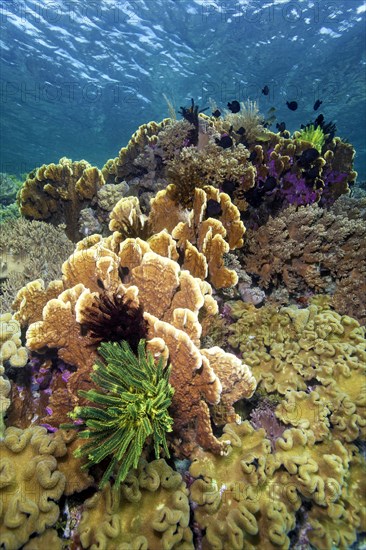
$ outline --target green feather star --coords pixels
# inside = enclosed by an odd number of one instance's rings
[[[170,367],[164,367],[162,357],[156,365],[151,354],[145,352],[145,341],[140,339],[136,357],[126,340],[120,344],[116,342],[102,343],[98,351],[106,363],[97,362],[91,377],[94,382],[101,390],[79,391],[80,395],[96,405],[76,407],[70,415],[75,421],[83,420],[82,429],[78,436],[89,441],[75,451],[75,457],[88,457],[87,468],[102,461],[108,457],[112,457],[100,483],[102,488],[116,469],[115,485],[117,486],[124,481],[130,469],[137,467],[146,440],[151,436],[154,444],[155,455],[158,459],[161,446],[169,458],[169,453],[166,441],[166,432],[172,431],[173,421],[168,412],[174,390],[169,383]]]
[[[319,151],[320,153],[325,142],[325,135],[320,125],[315,128],[313,124],[309,124],[304,128],[294,133],[294,137],[301,140],[306,141],[311,143],[313,147]]]

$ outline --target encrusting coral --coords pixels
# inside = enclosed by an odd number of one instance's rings
[[[107,550],[114,548],[129,550],[158,549],[168,549],[193,550],[192,533],[189,527],[190,508],[187,496],[188,492],[180,474],[172,469],[162,458],[149,463],[141,460],[137,469],[130,471],[125,482],[118,488],[111,488],[109,483],[105,488],[86,501],[78,530],[82,549],[97,548]]]
[[[81,210],[90,204],[96,197],[98,191],[105,183],[101,172],[84,160],[74,162],[64,156],[57,164],[43,165],[30,175],[21,188],[18,195],[18,202],[21,214],[31,220],[42,220],[50,222],[54,225],[58,225],[62,223],[66,224],[66,234],[71,240],[76,241],[81,238],[78,226],[78,222]]]

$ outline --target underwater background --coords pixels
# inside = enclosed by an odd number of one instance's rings
[[[169,113],[162,95],[166,94],[178,109],[193,97],[200,106],[206,107],[210,97],[222,108],[231,100],[257,100],[263,116],[270,107],[276,107],[277,122],[284,121],[291,132],[314,120],[313,104],[318,99],[324,101],[319,112],[336,123],[339,134],[356,148],[355,168],[361,181],[366,178],[365,157],[366,152],[365,53],[365,4],[360,0],[300,1],[278,0],[272,2],[241,0],[224,1],[202,0],[110,0],[94,2],[45,1],[1,1],[1,172],[24,173],[45,162],[56,162],[61,156],[83,158],[101,167],[117,146],[125,145],[136,128],[147,120],[160,120]],[[297,112],[287,110],[286,101],[298,101]],[[260,92],[266,84],[270,89],[266,97]]]
[[[365,3],[358,0],[328,1],[182,0],[0,1],[0,522],[0,550],[366,550],[366,48]]]

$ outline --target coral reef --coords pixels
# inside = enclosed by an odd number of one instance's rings
[[[344,196],[329,211],[315,205],[300,208],[290,207],[279,214],[276,218],[272,218],[256,231],[250,229],[247,233],[246,246],[243,255],[243,264],[248,273],[258,276],[260,286],[265,288],[285,285],[292,295],[309,295],[313,292],[326,291],[333,296],[333,304],[339,313],[347,313],[366,323],[366,222],[365,199],[361,202]]]
[[[125,482],[117,489],[112,490],[109,484],[103,490],[86,501],[78,530],[82,549],[97,548],[101,550],[116,548],[128,550],[159,549],[168,549],[193,550],[192,535],[189,525],[190,508],[187,496],[188,492],[180,474],[167,465],[165,460],[161,459],[148,463],[141,461],[137,469],[130,471]]]
[[[335,125],[320,116],[291,137],[282,122],[278,135],[268,130],[272,118],[262,119],[255,102],[228,102],[229,112],[215,106],[209,118],[193,101],[179,111],[184,120],[177,121],[170,104],[171,118],[142,125],[124,148],[99,171],[85,161],[73,162],[66,158],[30,173],[17,198],[23,216],[48,223],[20,219],[1,224],[0,304],[5,312],[0,318],[0,546],[7,550],[44,548],[187,550],[286,549],[348,550],[365,530],[366,342],[364,325],[366,318],[366,201],[361,188],[354,189],[353,147],[335,136]],[[9,182],[0,189],[11,210],[13,197]]]
[[[104,184],[104,179],[101,172],[84,160],[74,162],[65,157],[60,159],[58,164],[43,165],[30,175],[21,188],[18,195],[18,202],[21,214],[31,220],[43,220],[58,225],[62,223],[66,225],[65,232],[72,241],[78,241],[82,236],[79,231],[78,222],[81,210],[95,200],[98,191]]]

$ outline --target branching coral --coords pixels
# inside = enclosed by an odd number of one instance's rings
[[[161,548],[168,549],[193,550],[192,534],[188,526],[190,513],[187,495],[188,491],[180,475],[164,462],[161,458],[150,463],[141,461],[137,469],[130,472],[125,482],[117,489],[112,489],[108,484],[103,491],[96,494],[85,502],[84,509],[79,527],[79,533],[82,549],[88,549],[97,547],[101,550],[116,548],[130,550],[156,549]]]
[[[65,446],[61,439],[48,435],[46,429],[41,427],[33,427],[25,430],[10,427],[6,430],[4,439],[0,444],[0,485],[1,489],[0,508],[0,540],[6,549],[15,550],[27,542],[30,536],[34,533],[40,534],[57,521],[59,514],[59,509],[56,502],[62,495],[65,485],[65,476],[57,469],[57,458],[66,453]]]
[[[118,487],[124,480],[131,468],[136,468],[146,441],[151,435],[154,445],[155,455],[158,459],[161,446],[165,453],[169,457],[165,433],[171,431],[173,422],[167,411],[174,391],[168,382],[170,369],[163,365],[163,356],[155,366],[151,353],[145,351],[145,340],[140,340],[136,357],[127,342],[117,343],[102,343],[98,351],[106,363],[97,362],[91,377],[97,388],[80,394],[94,405],[76,407],[70,416],[78,421],[76,426],[84,429],[80,432],[78,437],[89,440],[82,446],[77,449],[75,457],[87,456],[89,461],[83,468],[99,463],[107,457],[111,457],[110,463],[103,475],[100,485],[104,486],[117,467],[115,483]],[[80,418],[84,424],[79,425]]]
[[[40,277],[47,283],[61,275],[61,266],[63,261],[72,253],[73,245],[65,235],[63,226],[53,227],[42,222],[30,221],[23,219],[9,221],[0,228],[0,254],[1,262],[0,285],[1,290],[0,301],[0,308],[4,311],[9,310],[18,290],[31,281]]]
[[[51,222],[53,225],[66,224],[66,234],[71,240],[76,241],[81,237],[78,228],[78,222],[81,210],[87,206],[96,196],[98,191],[104,184],[104,179],[100,171],[83,160],[74,162],[64,157],[56,164],[44,165],[36,170],[25,182],[18,195],[18,201],[22,215],[31,220],[43,220]]]
[[[247,248],[244,253],[244,266],[249,273],[259,276],[259,284],[263,287],[285,285],[290,292],[306,294],[313,291],[326,290],[333,294],[333,303],[338,311],[352,315],[364,323],[366,319],[366,305],[365,301],[366,291],[366,217],[362,211],[356,220],[352,214],[347,215],[348,210],[352,211],[355,206],[355,199],[343,198],[333,209],[327,211],[313,205],[301,208],[290,207],[256,231],[248,230]]]

